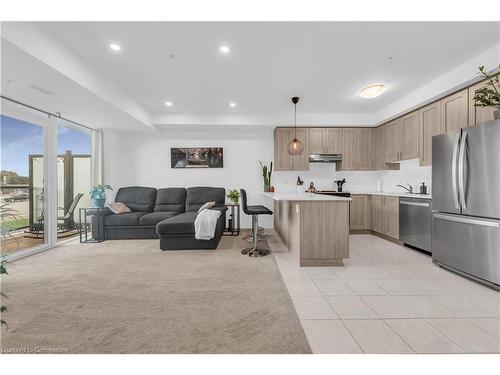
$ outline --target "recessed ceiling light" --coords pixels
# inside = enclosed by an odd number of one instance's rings
[[[220,52],[225,53],[223,54],[229,53],[230,49],[229,47],[224,45],[225,46],[221,46],[220,48]]]
[[[233,108],[237,106],[238,105],[234,102],[230,102],[229,105],[229,106]]]
[[[110,43],[109,46],[110,49],[117,52],[121,50],[121,46],[116,43]]]
[[[172,102],[168,101],[166,101],[165,104],[167,107],[170,107],[174,104]]]
[[[384,84],[375,84],[364,87],[357,95],[363,98],[375,98],[379,96],[385,92],[386,88]]]

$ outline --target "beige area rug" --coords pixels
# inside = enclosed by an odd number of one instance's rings
[[[12,352],[122,353],[311,353],[310,348],[272,255],[262,258],[250,258],[239,253],[248,244],[239,237],[224,237],[216,250],[161,252],[157,240],[106,241],[100,244],[86,244],[72,243],[47,252],[16,261],[9,269],[9,275],[2,278],[2,290],[9,295],[8,313],[4,315],[10,326],[8,330],[2,329],[1,344],[3,353]]]

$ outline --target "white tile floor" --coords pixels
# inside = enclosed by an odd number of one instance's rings
[[[314,353],[500,353],[500,293],[433,265],[430,257],[372,235],[350,235],[350,256],[343,267],[299,267],[277,235],[272,231],[268,241],[312,349]]]

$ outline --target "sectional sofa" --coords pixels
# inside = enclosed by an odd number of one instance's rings
[[[140,239],[159,238],[161,250],[204,249],[215,249],[217,246],[224,231],[226,219],[225,213],[228,208],[224,206],[225,198],[225,189],[214,187],[164,188],[158,189],[149,187],[131,186],[118,189],[115,199],[116,202],[121,202],[131,209],[129,213],[115,214],[108,209],[105,210],[102,222],[105,240],[120,239]],[[204,204],[212,201],[216,202],[216,206],[211,208],[222,212],[217,222],[214,239],[209,240],[195,240],[194,222],[196,218],[198,209]],[[97,228],[97,218],[93,217],[93,228]]]

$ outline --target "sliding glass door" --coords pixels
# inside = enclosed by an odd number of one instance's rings
[[[0,196],[1,212],[0,220],[1,236],[1,255],[10,260],[52,248],[62,241],[77,237],[80,227],[78,220],[78,211],[80,207],[88,207],[90,203],[89,195],[90,187],[93,182],[93,171],[92,144],[94,137],[94,131],[42,112],[2,99],[0,123],[1,148],[0,179],[1,192]]]
[[[46,183],[45,145],[47,140],[48,118],[15,107],[11,107],[2,101],[2,113],[0,117],[1,152],[0,181],[1,192],[0,196],[1,212],[0,222],[1,234],[1,255],[14,255],[46,247],[49,242],[49,237],[45,235],[47,220],[46,202],[47,204]]]
[[[80,128],[62,120],[58,120],[57,137],[57,145],[58,149],[57,162],[57,193],[58,215],[57,219],[58,223],[58,242],[73,238],[79,234],[80,225],[78,212],[80,207],[89,207],[90,203],[89,193],[91,186],[91,134],[85,129]]]

